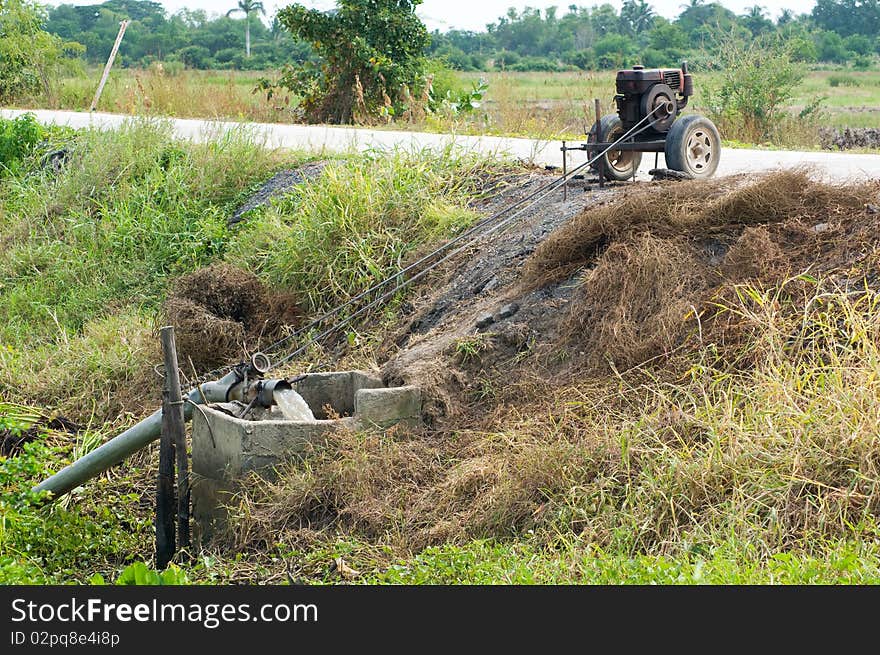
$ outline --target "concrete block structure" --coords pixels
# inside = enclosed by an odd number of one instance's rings
[[[246,419],[238,418],[243,408],[240,403],[224,403],[209,405],[194,413],[192,432],[192,496],[195,538],[198,543],[206,543],[226,525],[227,513],[226,507],[240,488],[241,479],[254,471],[271,478],[277,464],[298,456],[311,446],[321,446],[330,432],[341,430],[355,431],[387,428],[400,423],[418,423],[421,419],[422,400],[420,389],[410,386],[386,388],[378,377],[359,371],[311,374],[292,384],[316,416],[314,421],[288,421],[277,407],[257,410]]]

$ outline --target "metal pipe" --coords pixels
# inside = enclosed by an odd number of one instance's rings
[[[162,411],[158,410],[150,416],[71,464],[33,488],[34,492],[51,492],[53,500],[67,493],[155,441],[161,435]],[[219,381],[204,384],[188,393],[189,402],[184,402],[184,413],[187,421],[192,417],[193,404],[200,405],[207,403],[226,402],[230,397],[230,392],[238,386],[242,379],[237,371],[232,371]]]

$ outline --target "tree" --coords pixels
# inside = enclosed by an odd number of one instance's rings
[[[229,17],[232,13],[241,12],[245,14],[245,45],[246,57],[251,57],[251,51],[250,15],[257,12],[265,15],[265,10],[262,2],[249,0],[239,0],[237,7],[227,12],[226,16]]]
[[[880,0],[818,0],[812,11],[812,16],[817,26],[825,30],[836,32],[843,38],[854,34],[862,34],[873,37],[880,33]]]
[[[3,0],[0,4],[0,102],[12,100],[19,95],[42,91],[48,98],[51,94],[50,83],[55,70],[63,63],[64,52],[74,52],[83,48],[77,43],[66,43],[59,37],[43,30],[41,26],[45,19],[42,8],[29,0]]]
[[[758,5],[747,8],[747,13],[741,17],[741,24],[745,27],[755,36],[771,30],[773,26],[772,22],[766,18],[764,8]]]
[[[792,9],[787,8],[783,8],[777,20],[777,27],[783,27],[793,22],[795,18],[795,15]]]
[[[644,31],[650,28],[655,17],[655,13],[649,4],[644,0],[624,0],[620,16],[625,29],[635,34],[640,34]]]
[[[412,110],[427,87],[425,51],[430,42],[428,31],[414,11],[423,0],[339,0],[337,10],[326,13],[295,4],[282,9],[277,18],[294,36],[310,43],[321,60],[320,66],[306,65],[288,68],[279,83],[301,98],[300,106],[304,119],[314,122],[347,123],[393,117]]]

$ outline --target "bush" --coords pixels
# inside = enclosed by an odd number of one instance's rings
[[[582,70],[591,70],[594,66],[594,58],[591,50],[581,50],[570,55],[567,60],[573,65]]]
[[[871,40],[866,36],[859,34],[855,34],[844,38],[843,43],[844,47],[849,51],[858,55],[869,55],[873,49]]]
[[[851,75],[843,74],[833,74],[828,77],[828,82],[831,87],[837,87],[841,86],[848,87],[857,87],[861,86],[861,81],[857,78]]]
[[[33,114],[26,114],[13,120],[0,119],[0,177],[4,174],[16,174],[20,171],[23,161],[46,136],[46,130],[37,123]]]
[[[69,52],[80,52],[83,48],[79,44],[63,42],[59,37],[43,30],[41,26],[45,18],[42,7],[28,0],[4,0],[0,5],[0,102],[8,102],[22,95],[42,92],[49,97],[51,93],[50,84],[56,72],[64,63],[63,56]]]
[[[205,47],[196,45],[192,45],[181,49],[177,54],[187,67],[197,69],[206,69],[216,64],[212,57],[209,49]]]
[[[594,47],[595,58],[599,68],[621,68],[630,55],[633,47],[631,39],[620,35],[615,34],[606,36],[599,40]]]
[[[309,9],[297,3],[279,11],[278,20],[294,36],[311,44],[321,61],[319,66],[308,64],[288,68],[279,83],[301,99],[299,108],[306,121],[342,124],[389,120],[413,111],[414,98],[419,98],[424,93],[426,82],[426,63],[425,52],[430,40],[426,27],[416,15],[414,10],[423,0],[339,0],[338,9],[332,13]]]
[[[747,43],[728,37],[722,37],[718,44],[716,57],[719,65],[718,82],[704,85],[704,107],[726,137],[754,143],[772,140],[779,135],[780,127],[786,116],[784,109],[794,96],[794,91],[806,74],[803,67],[795,63],[788,43],[774,36],[767,36]],[[818,110],[821,98],[807,105],[798,118],[802,121],[815,115]]]
[[[835,32],[822,32],[819,37],[817,46],[818,52],[818,58],[820,61],[834,63],[846,63],[851,55],[844,45],[843,38]]]
[[[519,72],[530,72],[534,71],[543,72],[557,72],[563,69],[556,62],[546,58],[540,57],[524,57],[518,62],[509,66],[508,70]]]
[[[520,62],[521,57],[517,52],[502,50],[495,55],[494,60],[494,67],[498,70],[504,70],[510,68]]]

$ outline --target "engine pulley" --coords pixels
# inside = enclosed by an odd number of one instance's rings
[[[652,128],[659,132],[667,132],[671,127],[677,115],[677,107],[674,90],[666,84],[656,84],[643,95],[641,105],[642,117],[646,116],[652,112],[655,112],[650,122]]]

